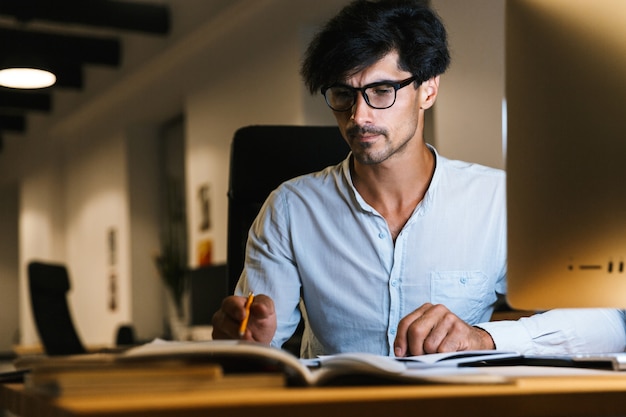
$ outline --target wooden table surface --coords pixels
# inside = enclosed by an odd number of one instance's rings
[[[569,416],[626,416],[626,373],[608,372],[595,372],[541,376],[531,375],[512,378],[512,383],[488,385],[427,385],[350,387],[229,389],[200,392],[114,395],[48,398],[25,391],[22,384],[6,384],[0,387],[0,406],[21,417],[44,416],[236,416],[249,417],[290,415],[299,417],[402,416],[417,414],[424,416],[499,416]]]

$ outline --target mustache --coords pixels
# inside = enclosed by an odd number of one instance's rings
[[[366,126],[354,125],[346,129],[346,134],[350,137],[360,136],[366,134],[374,134],[386,136],[387,134],[386,129],[373,126]]]

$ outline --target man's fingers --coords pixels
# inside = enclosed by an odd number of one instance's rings
[[[237,296],[227,296],[222,302],[221,307],[212,317],[213,333],[213,338],[218,339],[235,339],[239,337],[239,327],[246,314],[245,305],[247,297]]]
[[[261,294],[254,298],[253,302],[251,306],[251,315],[260,320],[262,320],[274,314],[274,307],[273,300],[269,297],[265,295]]]
[[[489,333],[482,329],[471,326],[462,320],[443,305],[433,305],[418,318],[411,323],[407,332],[407,355],[414,355],[484,349],[494,349],[495,345]]]
[[[405,317],[400,321],[394,347],[395,356],[408,356],[462,350],[465,345],[468,334],[465,323],[461,321],[443,305],[435,305],[427,303]]]
[[[396,336],[394,343],[394,352],[395,356],[400,357],[415,355],[419,355],[423,353],[416,349],[416,343],[410,339],[413,337],[420,337],[416,335],[411,336],[409,332],[413,327],[414,323],[420,320],[425,313],[432,307],[432,304],[426,303],[408,315],[401,319],[398,325]],[[419,329],[413,329],[414,331]]]
[[[212,317],[213,330],[212,334],[214,339],[236,339],[253,340],[265,344],[270,344],[276,330],[277,324],[274,303],[272,299],[265,295],[261,294],[254,297],[253,303],[251,304],[246,329],[243,335],[240,335],[241,322],[247,315],[245,305],[248,297],[238,296],[229,296],[224,299],[220,309]]]
[[[240,321],[245,317],[245,306],[247,299],[247,297],[231,295],[224,299],[221,306],[221,310],[228,316],[235,320]]]
[[[442,305],[437,305],[428,311],[430,320],[428,329],[422,327],[422,331],[428,330],[428,334],[421,334],[423,340],[421,346],[417,347],[425,353],[435,353],[455,351],[460,347],[460,341],[465,338],[465,334],[461,333],[458,324],[460,323],[456,315],[455,315]]]

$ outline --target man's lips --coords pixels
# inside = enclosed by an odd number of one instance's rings
[[[372,134],[357,135],[353,138],[360,142],[369,142],[374,141],[377,137],[378,139],[379,134],[375,134],[371,133]]]
[[[356,126],[357,127],[350,128],[347,133],[350,138],[356,141],[361,142],[371,142],[376,140],[380,136],[385,133],[380,129],[368,128],[363,128]]]

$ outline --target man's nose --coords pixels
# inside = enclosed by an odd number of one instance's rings
[[[367,103],[363,94],[360,92],[356,95],[355,102],[353,105],[351,110],[352,114],[352,119],[356,121],[358,124],[362,124],[364,121],[368,121],[371,117],[371,110],[373,110]]]

